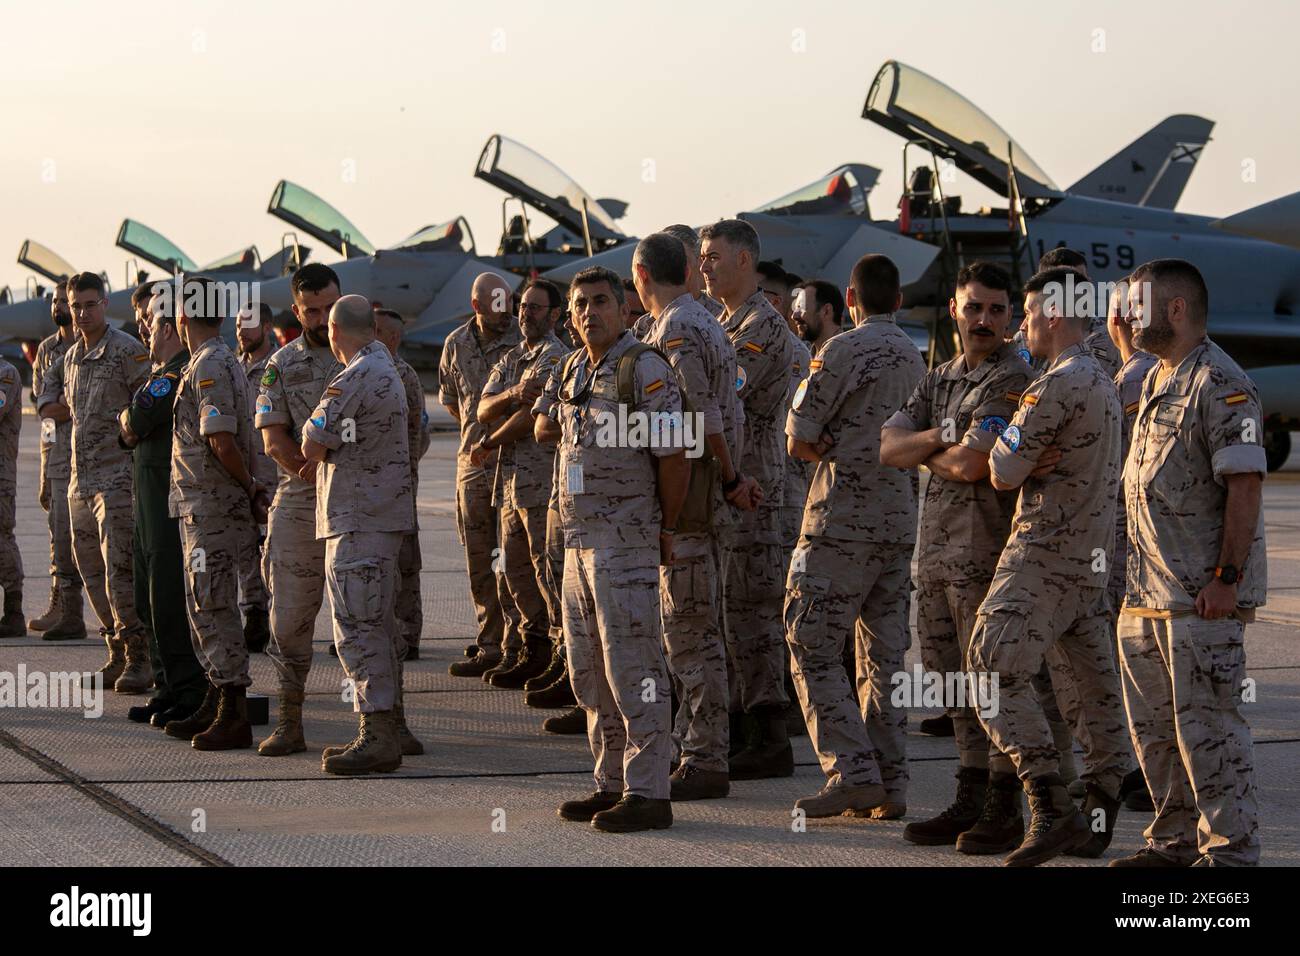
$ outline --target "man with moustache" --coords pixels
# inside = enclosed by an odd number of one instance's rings
[[[132,557],[132,483],[130,453],[118,445],[118,415],[149,375],[149,354],[138,340],[106,324],[106,291],[102,277],[85,271],[70,278],[68,285],[70,307],[79,335],[64,355],[60,380],[47,379],[37,403],[40,416],[59,422],[67,414],[71,419],[71,467],[68,496],[74,559],[100,623],[110,656],[96,674],[119,693],[142,693],[152,684],[147,635],[135,611]]]
[[[241,546],[239,574],[240,608],[243,619],[243,628],[249,652],[263,651],[269,640],[269,598],[262,575],[261,563],[266,532],[265,525],[249,524],[250,539]],[[251,306],[246,306],[238,313],[235,332],[239,359],[247,377],[250,421],[254,419],[258,389],[275,345],[272,329],[273,312],[267,304],[259,302],[255,312]],[[275,487],[278,477],[276,462],[267,454],[260,436],[254,436],[250,469],[253,476],[269,494]]]
[[[68,505],[68,484],[70,479],[71,421],[65,407],[60,406],[54,416],[41,420],[39,501],[47,516],[50,538],[51,599],[49,610],[27,624],[32,631],[43,632],[43,640],[83,639],[86,635],[83,612],[82,583],[73,558]],[[61,378],[63,357],[75,339],[65,278],[54,285],[51,314],[57,330],[39,343],[33,365],[32,392],[33,402],[41,394],[52,371]]]
[[[1144,381],[1123,476],[1128,529],[1127,591],[1118,629],[1125,706],[1134,746],[1157,812],[1144,834],[1146,845],[1134,855],[1111,863],[1123,867],[1257,865],[1260,852],[1252,738],[1239,706],[1246,675],[1244,630],[1266,598],[1267,556],[1261,494],[1267,467],[1262,441],[1262,411],[1255,386],[1243,370],[1207,336],[1208,292],[1200,272],[1186,260],[1166,259],[1145,263],[1133,273],[1128,294],[1134,346],[1160,359]]]
[[[325,264],[309,263],[295,272],[291,281],[292,310],[304,333],[271,355],[261,379],[254,420],[267,452],[279,467],[279,482],[270,506],[262,570],[270,595],[269,619],[272,639],[267,649],[279,678],[279,709],[277,727],[258,746],[260,756],[282,756],[307,750],[301,723],[306,681],[312,661],[312,639],[325,588],[325,542],[316,540],[316,462],[306,460],[301,451],[302,433],[329,381],[342,367],[330,349],[327,328],[328,313],[341,294],[337,274]]]
[[[491,452],[476,465],[471,455],[485,432],[477,417],[477,407],[493,366],[520,342],[520,334],[511,312],[511,287],[501,276],[487,271],[476,278],[471,291],[472,318],[447,336],[439,364],[439,401],[460,426],[460,441],[457,454],[457,517],[459,538],[465,549],[469,583],[477,618],[476,652],[472,658],[451,664],[448,671],[452,676],[489,678],[495,669],[507,670],[517,664],[522,640],[517,628],[510,626],[497,589],[495,560],[500,543],[498,517],[492,503],[493,476],[488,469],[495,468],[496,452]]]

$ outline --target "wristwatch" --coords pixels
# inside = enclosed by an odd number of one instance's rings
[[[1228,585],[1235,585],[1238,581],[1240,577],[1240,570],[1234,565],[1229,564],[1215,568],[1215,577]]]

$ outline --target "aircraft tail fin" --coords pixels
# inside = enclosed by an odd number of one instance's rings
[[[1215,221],[1210,225],[1229,233],[1259,239],[1295,248],[1300,249],[1300,191],[1262,204]]]
[[[1214,122],[1194,115],[1180,114],[1168,117],[1107,160],[1068,189],[1071,194],[1164,209],[1173,209],[1181,196],[1205,144],[1209,141]]]

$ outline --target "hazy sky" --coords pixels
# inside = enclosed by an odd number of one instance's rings
[[[872,198],[873,215],[891,219],[901,184],[901,140],[859,118],[871,79],[885,59],[900,59],[957,88],[1001,124],[1064,187],[1162,118],[1178,111],[1202,114],[1218,124],[1179,206],[1183,210],[1220,216],[1299,190],[1296,37],[1300,32],[1300,4],[1292,2],[946,2],[831,0],[723,2],[384,2],[78,2],[5,0],[0,45],[5,145],[0,151],[0,279],[20,296],[27,274],[14,260],[23,238],[36,238],[82,268],[105,269],[120,288],[126,255],[112,246],[121,219],[133,217],[161,231],[202,264],[254,241],[266,255],[278,249],[284,226],[264,212],[275,182],[285,177],[324,195],[378,245],[391,244],[424,225],[465,214],[485,255],[494,252],[500,231],[502,193],[471,176],[482,145],[494,131],[516,138],[551,159],[592,193],[630,202],[624,228],[637,235],[674,220],[700,224],[760,204],[847,162],[865,162],[885,170]],[[1244,159],[1256,161],[1256,182],[1242,182]],[[982,195],[963,175],[961,194]]]

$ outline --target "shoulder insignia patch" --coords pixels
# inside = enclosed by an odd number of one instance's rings
[[[1039,398],[1037,395],[1031,394],[1022,395],[1022,403],[1027,406],[1032,407],[1038,404]]]
[[[214,379],[203,379],[197,383],[199,388],[204,388],[212,386],[214,383]]]
[[[148,392],[155,397],[163,397],[170,393],[171,387],[171,383],[168,379],[164,377],[151,382],[148,387]]]
[[[220,413],[216,406],[208,405],[201,410],[201,415],[204,417],[218,417]]]
[[[1135,401],[1124,407],[1124,411],[1126,415],[1131,415],[1137,412],[1137,411],[1141,402]]]
[[[765,351],[764,347],[754,342],[745,342],[743,345],[744,348],[756,354],[763,354]]]
[[[1243,392],[1238,392],[1233,394],[1223,397],[1224,404],[1232,405],[1247,401],[1249,396]]]
[[[148,353],[143,353],[132,356],[137,363],[141,362],[145,362],[149,360],[149,356]]]
[[[1009,425],[1002,433],[1000,438],[1013,452],[1018,450],[1021,439],[1020,431],[1018,427],[1014,425]]]
[[[337,397],[342,394],[342,390],[336,387],[326,387],[324,395],[331,397]]]
[[[274,385],[278,378],[278,369],[273,365],[268,364],[261,379],[261,385],[268,387]]]
[[[664,381],[661,379],[657,379],[646,386],[643,392],[647,395],[651,394],[658,390],[664,386]]]
[[[817,371],[822,369],[824,364],[823,360],[819,359],[814,359],[810,361],[810,371]]]
[[[747,374],[743,366],[737,366],[737,376],[735,384],[736,391],[738,392],[743,389],[747,381]]]
[[[684,344],[684,338],[679,337],[677,338],[671,339],[664,342],[665,349],[675,349]]]
[[[1022,392],[1007,391],[1004,396],[1005,400],[1017,403],[1019,403],[1022,397]]]
[[[270,413],[273,407],[270,398],[265,396],[260,396],[256,403],[255,409],[257,414],[263,414]]]
[[[992,433],[995,437],[1003,434],[1008,426],[1008,422],[1003,418],[999,416],[990,416],[983,419],[980,423],[979,428],[984,431]]]
[[[800,408],[806,396],[808,385],[808,379],[803,379],[797,388],[792,403],[792,407],[796,410]]]

